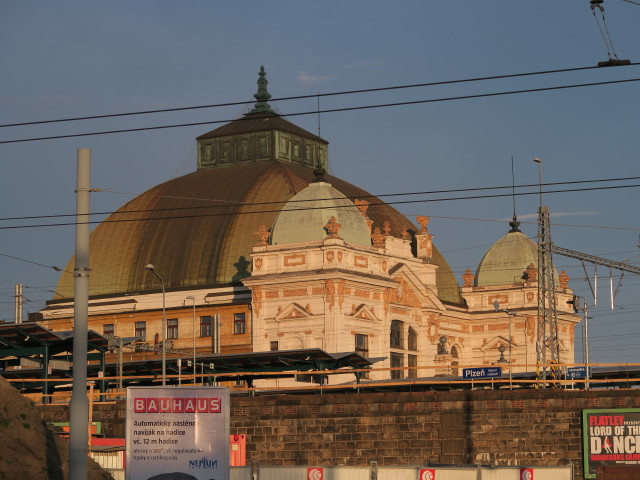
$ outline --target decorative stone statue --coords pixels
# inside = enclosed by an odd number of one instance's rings
[[[444,355],[448,354],[448,352],[446,346],[447,339],[445,336],[441,336],[437,347],[437,353],[440,355]]]

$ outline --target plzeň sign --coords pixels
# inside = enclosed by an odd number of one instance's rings
[[[500,377],[502,374],[502,367],[483,367],[481,368],[470,368],[462,369],[463,378],[468,379],[480,379],[485,378]]]
[[[581,379],[586,378],[586,367],[570,367],[568,368],[567,369],[566,378],[569,379]]]
[[[229,480],[229,389],[222,387],[128,387],[127,393],[126,466],[126,480],[167,480],[179,478],[183,480]]]
[[[596,410],[583,410],[583,443],[584,477],[590,479],[596,478],[596,470],[597,466],[614,465],[640,465],[640,409],[598,409]]]

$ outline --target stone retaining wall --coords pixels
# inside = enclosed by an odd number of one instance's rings
[[[582,478],[582,450],[581,413],[583,409],[604,408],[640,408],[640,390],[548,390],[493,391],[485,390],[449,392],[382,393],[304,395],[279,395],[248,397],[233,396],[231,402],[231,433],[247,435],[247,461],[273,466],[332,465],[368,465],[372,460],[381,465],[462,464],[549,466],[576,464],[577,479]],[[94,404],[93,420],[103,422],[103,432],[108,436],[124,436],[125,410],[123,401],[114,405]],[[42,407],[43,418],[48,421],[68,421],[67,406],[47,405]]]

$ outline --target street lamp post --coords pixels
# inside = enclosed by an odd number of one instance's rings
[[[159,279],[161,284],[162,292],[162,325],[161,329],[162,331],[161,335],[162,347],[162,385],[165,386],[166,384],[166,295],[165,286],[164,282],[162,278],[157,272],[153,264],[149,264],[145,266],[145,270],[151,273]]]
[[[515,316],[516,314],[510,312],[509,310],[503,309],[502,311],[508,315],[509,321],[509,357],[508,361],[509,365],[509,385],[510,391],[512,388],[512,316]],[[494,308],[497,313],[499,310],[499,304],[496,299],[494,302]],[[526,337],[525,340],[526,343]]]
[[[193,306],[193,321],[192,325],[193,333],[193,373],[194,375],[193,382],[195,385],[196,373],[196,317],[196,309],[195,300],[196,300],[194,296],[189,296],[185,298],[188,300],[192,300]]]

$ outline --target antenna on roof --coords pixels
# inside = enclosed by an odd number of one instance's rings
[[[317,92],[317,113],[318,133],[318,137],[321,137],[321,133],[320,116],[320,92]]]
[[[508,224],[512,227],[509,233],[520,232],[519,227],[520,223],[517,219],[516,212],[515,187],[514,161],[513,154],[511,156],[511,163],[512,185],[512,190],[513,212],[513,220]]]

